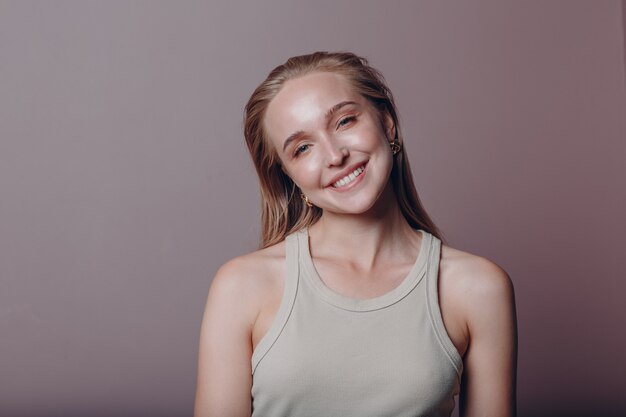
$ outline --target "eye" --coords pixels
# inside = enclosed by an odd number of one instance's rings
[[[338,128],[347,125],[355,120],[356,120],[356,116],[348,116],[343,118],[338,122],[337,126]]]
[[[311,145],[307,144],[301,144],[303,145],[299,145],[295,150],[293,155],[297,157],[299,154],[305,151],[306,151],[307,147]]]

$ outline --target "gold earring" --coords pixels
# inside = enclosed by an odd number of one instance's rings
[[[301,193],[301,197],[305,203],[308,207],[312,207],[313,205],[308,199],[308,197],[303,193]]]
[[[397,139],[390,143],[390,147],[394,156],[398,153],[400,152],[402,146],[401,145]]]

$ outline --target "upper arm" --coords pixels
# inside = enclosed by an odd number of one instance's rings
[[[464,359],[464,370],[462,379],[460,401],[460,415],[464,417],[485,416],[516,416],[516,373],[517,351],[517,332],[514,289],[508,274],[494,263],[481,257],[469,271],[468,289],[465,307],[470,340],[469,346]]]
[[[246,283],[247,271],[235,262],[237,258],[223,265],[216,274],[211,284],[200,331],[197,384],[194,413],[195,417],[223,416],[228,417],[249,417],[251,413],[251,391],[252,377],[250,360],[251,356],[251,329],[255,318],[254,307],[251,302],[249,287]]]

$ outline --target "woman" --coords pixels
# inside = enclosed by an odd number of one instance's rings
[[[414,187],[393,98],[381,74],[353,53],[317,53],[292,58],[272,71],[251,96],[245,111],[245,138],[259,176],[262,198],[262,249],[226,262],[218,271],[211,285],[201,331],[195,416],[450,416],[458,393],[461,416],[514,416],[517,344],[513,286],[506,272],[490,260],[442,245],[440,233],[423,208]]]

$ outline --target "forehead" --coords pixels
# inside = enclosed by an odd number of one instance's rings
[[[353,87],[344,75],[326,72],[314,72],[285,82],[282,88],[269,104],[264,119],[264,128],[271,138],[278,140],[292,133],[291,130],[306,129],[310,124],[322,121],[326,111],[342,101],[354,101],[360,104],[366,104],[366,100],[359,94],[355,92]]]

